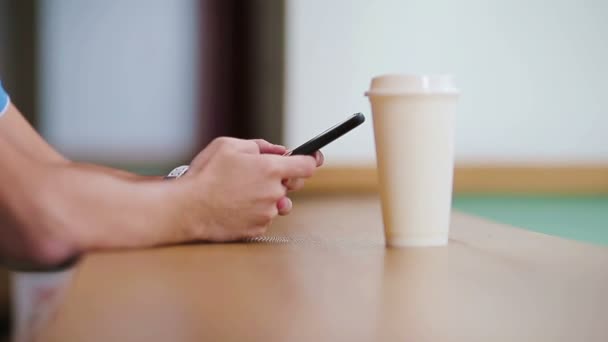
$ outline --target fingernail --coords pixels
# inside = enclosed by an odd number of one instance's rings
[[[293,204],[290,198],[286,198],[284,211],[290,211],[292,208]]]

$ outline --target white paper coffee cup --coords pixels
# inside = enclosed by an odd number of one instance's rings
[[[395,74],[374,77],[366,94],[370,100],[372,109],[383,217],[387,245],[396,247],[409,246],[434,246],[447,244],[448,239],[451,206],[454,160],[454,117],[459,91],[455,88],[451,77],[447,75],[428,76],[420,75],[400,75]]]

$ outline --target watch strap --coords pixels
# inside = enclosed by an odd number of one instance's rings
[[[175,168],[166,176],[165,175],[165,179],[173,179],[178,178],[182,176],[188,171],[189,167],[188,165],[182,165]]]

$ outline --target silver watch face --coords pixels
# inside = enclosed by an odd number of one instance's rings
[[[173,169],[165,178],[178,178],[185,174],[188,171],[189,167],[188,165],[183,165]]]

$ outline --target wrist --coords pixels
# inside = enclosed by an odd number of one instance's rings
[[[175,220],[179,225],[179,231],[183,233],[186,238],[184,241],[217,241],[214,233],[217,229],[221,220],[218,216],[218,197],[210,193],[208,182],[213,181],[209,176],[204,173],[194,172],[198,170],[189,169],[191,170],[177,179],[169,180],[165,182],[175,188],[179,198],[176,202],[176,207],[178,216]]]

